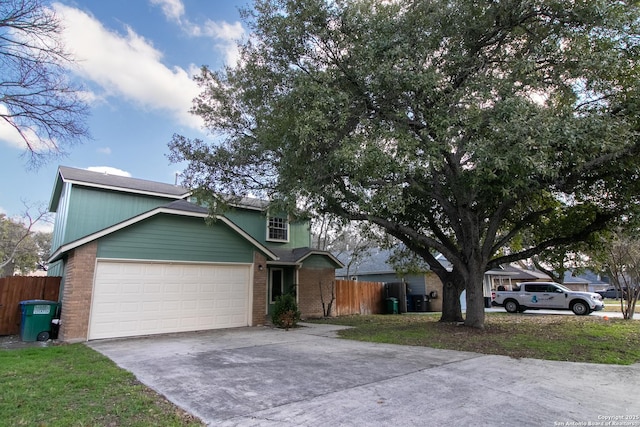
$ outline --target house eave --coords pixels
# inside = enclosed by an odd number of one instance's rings
[[[301,263],[306,259],[311,256],[315,255],[326,256],[330,258],[338,267],[336,268],[344,268],[345,266],[339,259],[329,252],[323,251],[318,251],[314,250],[307,253],[299,259],[298,258],[298,263]]]
[[[298,262],[289,262],[273,260],[274,261],[267,261],[266,265],[279,266],[302,266],[302,263]]]
[[[143,195],[154,196],[178,200],[185,199],[190,196],[191,196],[192,192],[190,191],[186,191],[183,193],[178,194],[174,194],[159,192],[148,191],[144,190],[127,188],[126,189],[121,187],[87,182],[70,179],[64,179],[63,177],[63,181],[70,184],[113,191],[116,191],[129,193]]]

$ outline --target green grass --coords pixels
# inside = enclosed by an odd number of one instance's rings
[[[82,344],[12,350],[0,350],[0,425],[17,426],[201,426],[200,421],[181,410],[136,380],[132,374],[117,367],[112,361]]]
[[[487,313],[484,330],[479,330],[456,324],[438,322],[440,314],[419,314],[352,316],[326,320],[317,320],[312,322],[340,324],[354,327],[338,333],[343,338],[365,341],[430,347],[510,356],[516,358],[524,357],[549,360],[626,365],[640,362],[640,322],[611,318],[607,320],[597,316],[575,316]]]

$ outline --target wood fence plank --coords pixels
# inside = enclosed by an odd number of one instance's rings
[[[14,335],[20,333],[20,327],[21,315],[19,302],[24,300],[41,299],[53,301],[58,301],[61,281],[61,277],[8,276],[0,279],[0,335]]]
[[[357,314],[378,314],[383,312],[384,283],[378,282],[349,281],[347,280],[336,280],[336,315],[341,316]]]

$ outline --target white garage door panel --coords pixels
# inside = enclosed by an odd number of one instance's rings
[[[95,339],[222,328],[247,326],[249,321],[249,290],[250,266],[190,264],[133,263],[98,261],[93,296],[89,329],[89,339]]]

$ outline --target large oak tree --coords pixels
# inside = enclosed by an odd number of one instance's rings
[[[258,0],[245,15],[253,33],[242,45],[240,65],[218,71],[204,67],[197,79],[203,91],[194,102],[193,112],[203,118],[214,139],[205,141],[175,135],[170,144],[172,161],[187,161],[184,183],[198,189],[204,200],[215,194],[236,195],[254,194],[271,198],[281,208],[305,208],[379,226],[423,258],[444,283],[443,321],[463,320],[458,297],[466,288],[467,308],[465,325],[484,326],[483,274],[487,269],[578,241],[632,213],[638,197],[638,59],[639,55],[638,8],[634,2],[601,0],[511,0],[489,1],[452,0],[408,1],[356,0]],[[453,266],[449,272],[433,256],[441,252]],[[517,239],[528,242],[519,251],[508,250]]]

